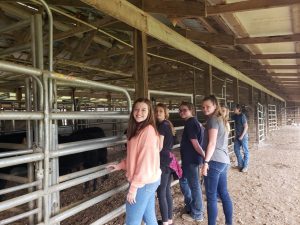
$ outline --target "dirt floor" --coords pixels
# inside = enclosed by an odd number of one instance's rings
[[[250,167],[248,173],[242,173],[235,169],[230,169],[229,174],[229,189],[234,205],[234,224],[255,225],[300,225],[300,219],[300,127],[296,127],[288,126],[272,133],[268,140],[256,147],[250,149]],[[125,193],[122,193],[96,205],[70,218],[63,221],[61,225],[88,225],[107,213],[123,204],[125,200]],[[83,189],[83,185],[79,185],[64,191],[61,193],[62,207],[81,200],[97,196],[111,189],[124,183],[124,173],[118,172],[113,174],[99,186],[97,191],[87,193]],[[183,210],[183,198],[178,185],[173,188],[174,204],[174,222],[178,225],[198,224],[182,221],[181,217]],[[111,221],[106,225],[124,225],[124,215]],[[218,225],[225,225],[221,202],[219,208]],[[15,210],[11,212],[0,213],[0,224],[2,219],[14,214]],[[27,219],[13,223],[15,225],[21,225],[28,224]],[[203,222],[199,224],[207,224],[207,218]]]

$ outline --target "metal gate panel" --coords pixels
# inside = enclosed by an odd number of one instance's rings
[[[276,105],[270,105],[269,103],[268,108],[268,131],[270,132],[278,129],[277,112]]]
[[[257,124],[258,130],[257,128],[258,132],[258,141],[259,143],[264,140],[265,140],[265,119],[264,106],[259,103],[257,105]]]

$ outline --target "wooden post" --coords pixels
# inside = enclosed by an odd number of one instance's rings
[[[233,98],[235,103],[239,103],[240,99],[239,96],[239,80],[237,78],[233,78]]]
[[[205,68],[204,79],[204,92],[205,96],[207,96],[213,94],[213,90],[212,77],[212,67],[211,65],[207,65],[206,70]]]
[[[248,127],[249,141],[249,147],[255,147],[258,142],[257,138],[258,134],[257,125],[258,122],[256,110],[256,106],[254,100],[254,90],[253,86],[249,85],[249,93],[248,102],[249,106],[248,115],[248,123],[249,129]]]
[[[148,71],[147,50],[147,37],[145,33],[135,29],[134,34],[134,46],[135,66],[135,77],[136,85],[135,90],[136,98],[142,97],[147,98],[148,96]]]

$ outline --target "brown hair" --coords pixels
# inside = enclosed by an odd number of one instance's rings
[[[158,133],[156,127],[155,119],[154,115],[154,111],[150,100],[146,98],[138,98],[133,104],[128,123],[127,136],[128,140],[129,140],[133,137],[139,134],[140,131],[149,125],[152,125],[158,135]],[[147,104],[148,108],[148,115],[146,119],[140,123],[137,123],[134,118],[133,113],[134,115],[134,109],[137,103],[143,103]]]
[[[214,115],[218,118],[221,118],[227,131],[229,131],[228,126],[228,119],[226,117],[225,118],[221,112],[221,108],[218,100],[215,95],[210,95],[206,97],[201,101],[203,102],[207,101],[211,101],[215,106],[216,104],[216,108],[213,114]]]
[[[174,126],[170,120],[169,119],[169,111],[166,105],[162,103],[159,103],[155,106],[157,107],[155,108],[160,107],[164,110],[165,115],[165,119],[169,124],[170,125],[173,136],[175,136],[176,132]]]
[[[191,111],[193,116],[195,116],[195,107],[192,103],[188,102],[182,102],[179,107],[180,109],[181,106],[185,106]]]

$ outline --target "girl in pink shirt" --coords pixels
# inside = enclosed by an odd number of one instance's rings
[[[140,225],[143,220],[148,225],[157,225],[157,222],[155,210],[155,192],[160,183],[161,170],[160,169],[160,161],[159,136],[155,125],[154,112],[150,100],[143,98],[139,98],[134,102],[129,120],[127,132],[127,157],[118,164],[116,165],[109,165],[108,167],[114,171],[122,169],[126,171],[126,176],[130,184],[130,187],[127,195],[126,208],[126,225]]]

